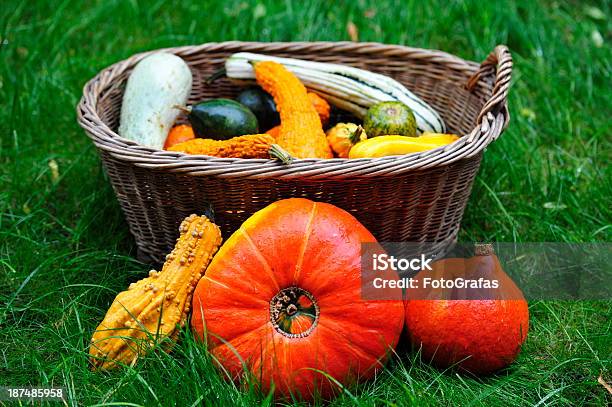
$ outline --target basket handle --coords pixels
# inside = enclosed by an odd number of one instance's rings
[[[504,123],[503,128],[505,129],[508,125],[510,118],[507,106],[507,96],[511,80],[513,63],[511,55],[507,46],[503,45],[498,45],[481,64],[479,69],[471,76],[466,85],[466,89],[472,91],[482,77],[495,74],[495,78],[491,95],[484,105],[479,114],[476,121],[479,126],[490,111],[495,115],[500,111],[504,117]]]

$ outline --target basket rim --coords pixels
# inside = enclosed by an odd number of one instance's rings
[[[206,43],[198,45],[163,48],[139,53],[115,63],[102,70],[84,85],[83,94],[77,106],[77,121],[98,149],[106,152],[116,159],[129,162],[136,166],[197,176],[211,175],[230,178],[247,178],[304,179],[374,177],[386,175],[397,175],[417,170],[446,165],[458,160],[470,158],[479,154],[502,133],[508,123],[507,95],[512,71],[512,58],[506,46],[497,46],[478,69],[478,64],[442,51],[371,42],[253,42],[230,41]],[[101,94],[116,83],[115,79],[129,70],[144,57],[162,51],[182,56],[215,51],[234,52],[245,51],[249,52],[302,51],[320,51],[349,52],[359,54],[384,53],[392,57],[407,57],[435,62],[465,73],[468,90],[477,87],[489,88],[480,79],[484,76],[496,75],[492,85],[492,95],[484,105],[472,131],[453,143],[433,150],[405,155],[374,158],[350,159],[341,158],[323,159],[312,158],[296,159],[289,166],[270,159],[223,158],[153,149],[123,138],[107,126],[99,117],[97,109]]]

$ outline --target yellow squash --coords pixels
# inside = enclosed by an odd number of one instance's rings
[[[391,135],[375,137],[358,143],[353,146],[349,152],[349,158],[353,159],[358,158],[371,158],[398,155],[402,155],[434,149],[449,144],[458,139],[458,137],[453,135],[445,135],[429,133],[429,135],[418,137],[410,137],[395,135]]]
[[[429,143],[440,144],[442,145],[449,144],[459,139],[458,135],[452,134],[437,133],[429,132],[424,132],[418,137],[418,140]]]
[[[221,233],[219,227],[203,216],[190,215],[182,223],[179,229],[180,235],[172,252],[168,255],[161,271],[151,270],[148,277],[130,285],[129,289],[118,294],[92,338],[89,352],[92,363],[97,368],[107,369],[115,367],[121,363],[130,364],[164,338],[174,339],[177,333],[177,325],[183,326],[190,309],[192,293],[195,287],[221,243]]]

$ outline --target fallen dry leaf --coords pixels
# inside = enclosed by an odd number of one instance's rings
[[[359,40],[358,29],[356,25],[351,21],[350,20],[347,24],[347,30],[350,40],[354,42],[358,42]]]
[[[612,394],[612,386],[605,381],[601,375],[598,378],[598,382],[610,393],[608,394]]]

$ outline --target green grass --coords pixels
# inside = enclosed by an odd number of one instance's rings
[[[247,2],[151,2],[106,0],[86,6],[76,2],[4,2],[0,8],[0,328],[0,385],[64,386],[70,394],[69,403],[79,405],[133,402],[139,405],[168,405],[178,396],[177,405],[244,405],[269,404],[269,400],[250,389],[239,389],[222,380],[205,351],[184,332],[173,354],[154,353],[131,368],[109,373],[92,373],[88,368],[86,351],[90,336],[115,294],[146,273],[147,267],[134,260],[135,247],[92,144],[76,124],[74,108],[80,98],[82,85],[102,68],[136,52],[168,46],[228,40],[345,40],[348,19],[358,25],[360,41],[375,41],[441,49],[471,60],[481,60],[499,43],[509,44],[515,61],[514,84],[510,94],[511,127],[487,150],[462,226],[462,241],[544,241],[575,242],[610,241],[610,112],[611,14],[608,0],[584,6],[583,2],[479,2],[440,1],[426,6],[424,1],[371,2],[356,1],[264,2],[263,7]],[[611,301],[592,302],[535,302],[530,305],[532,327],[519,361],[497,376],[481,379],[433,369],[416,354],[401,348],[386,370],[369,382],[347,389],[332,405],[435,405],[606,405],[612,398],[596,379],[612,380],[609,358],[612,354]]]

